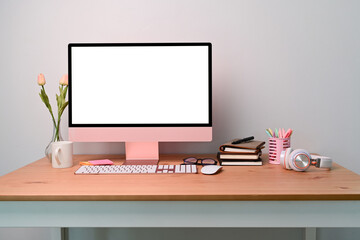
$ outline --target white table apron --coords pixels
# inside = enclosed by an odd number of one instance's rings
[[[360,227],[360,201],[0,201],[0,227],[121,227],[302,227],[306,228],[323,227]]]

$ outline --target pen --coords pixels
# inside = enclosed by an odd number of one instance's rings
[[[288,129],[285,134],[285,138],[287,138],[289,136],[291,129]]]
[[[289,135],[290,138],[293,132],[292,128]]]
[[[268,130],[272,136],[272,137],[276,137],[275,136],[272,130],[271,129],[270,127]]]
[[[265,130],[267,134],[269,137],[273,137],[270,133],[268,129]]]
[[[241,139],[236,140],[231,143],[233,144],[237,144],[245,142],[247,142],[254,139],[254,136],[249,136],[251,137],[248,137]]]
[[[94,165],[88,162],[80,162],[79,164],[82,166],[87,165],[92,166]]]
[[[287,138],[291,136],[293,131],[294,130],[290,129],[287,131],[287,133],[285,137]]]

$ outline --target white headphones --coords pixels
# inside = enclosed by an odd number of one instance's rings
[[[332,166],[332,159],[328,157],[315,155],[310,155],[307,151],[303,149],[299,149],[293,150],[291,148],[287,148],[287,149],[281,152],[280,158],[280,162],[283,167],[287,169],[292,169],[296,171],[305,171],[312,165],[319,168],[329,168],[329,170]]]

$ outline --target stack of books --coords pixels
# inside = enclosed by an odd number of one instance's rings
[[[254,140],[237,144],[232,144],[233,140],[220,146],[219,151],[217,155],[220,165],[243,166],[259,166],[263,164],[261,157],[262,151],[260,150],[264,148],[265,141],[258,141]]]

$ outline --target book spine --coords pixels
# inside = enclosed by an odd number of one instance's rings
[[[219,162],[221,166],[260,166],[264,164],[262,162],[261,159],[260,160],[252,161],[224,161],[220,159],[219,158]]]
[[[254,152],[245,152],[233,151],[229,151],[225,149],[224,150],[220,150],[220,153],[229,154],[246,154],[244,155],[249,154],[249,155],[252,154],[257,154],[262,151],[259,149]]]
[[[253,154],[224,154],[220,152],[218,152],[217,157],[218,159],[227,160],[245,161],[255,161],[259,159],[261,155],[261,153]]]

